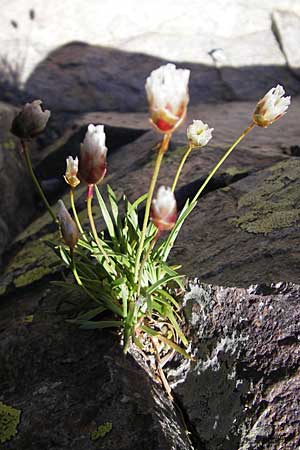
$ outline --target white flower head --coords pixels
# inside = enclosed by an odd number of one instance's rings
[[[80,149],[80,176],[86,183],[91,185],[100,182],[103,178],[106,172],[106,162],[107,148],[105,144],[106,138],[103,125],[96,125],[90,124],[87,131],[83,142]]]
[[[66,182],[73,188],[75,188],[80,182],[80,181],[77,176],[78,170],[78,158],[77,156],[74,160],[72,156],[69,156],[66,160],[66,171],[64,177]]]
[[[185,116],[187,105],[189,101],[188,86],[190,70],[186,69],[177,69],[175,65],[169,63],[151,72],[150,76],[147,78],[145,87],[149,103],[152,123],[159,131],[164,132],[172,131],[180,125]]]
[[[82,144],[82,151],[86,151],[92,153],[101,151],[100,152],[106,156],[107,150],[105,143],[106,141],[106,136],[104,130],[104,125],[96,125],[90,124],[86,133],[84,140]]]
[[[169,187],[160,186],[158,190],[156,198],[152,200],[151,218],[152,222],[156,225],[159,230],[168,230],[172,229],[176,221],[177,211],[176,200],[174,194]]]
[[[193,147],[202,147],[206,145],[210,140],[212,138],[212,134],[213,128],[209,128],[208,124],[203,123],[201,120],[193,120],[193,122],[187,129],[187,137],[190,143]]]
[[[267,93],[257,104],[253,117],[254,122],[259,126],[264,127],[268,126],[277,120],[281,117],[286,113],[291,101],[291,96],[284,97],[285,91],[281,85],[277,85],[277,86],[270,89]]]

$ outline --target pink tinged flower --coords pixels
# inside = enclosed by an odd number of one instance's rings
[[[187,129],[187,137],[190,144],[194,147],[202,147],[206,145],[210,140],[212,138],[212,134],[213,128],[209,128],[208,124],[203,123],[201,120],[193,120],[193,122]]]
[[[285,91],[281,85],[277,85],[276,88],[270,89],[264,97],[258,102],[253,116],[253,120],[256,125],[263,127],[267,127],[281,117],[286,113],[291,101],[291,97],[284,97]]]
[[[49,110],[44,110],[43,105],[41,100],[35,100],[31,103],[26,103],[22,110],[19,113],[12,122],[11,131],[13,134],[22,140],[27,140],[33,138],[37,136],[44,131],[51,114]]]
[[[61,199],[57,202],[59,203],[58,218],[63,239],[66,245],[73,249],[77,242],[79,238],[79,232],[76,224],[69,213]]]
[[[97,184],[104,178],[106,171],[106,162],[107,148],[105,144],[106,137],[103,125],[97,125],[90,124],[82,144],[81,142],[80,153],[79,174],[81,179],[89,185]]]
[[[188,86],[190,71],[186,69],[176,69],[175,64],[167,64],[151,72],[150,76],[147,78],[145,87],[150,109],[151,121],[155,128],[159,131],[164,133],[174,131],[182,122],[186,114],[187,106],[189,101]]]
[[[174,194],[169,187],[162,186],[158,189],[156,198],[152,200],[151,216],[151,220],[157,228],[161,231],[167,230],[171,230],[175,224],[177,216],[177,211],[176,200]]]
[[[74,160],[72,156],[69,156],[66,160],[66,171],[64,177],[65,181],[74,189],[80,182],[80,181],[77,176],[78,170],[78,158],[77,156]]]

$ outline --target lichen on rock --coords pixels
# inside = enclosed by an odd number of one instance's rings
[[[102,438],[109,433],[112,429],[112,423],[110,422],[106,422],[100,425],[99,425],[95,431],[91,433],[91,440],[94,441],[99,440],[97,439]]]
[[[20,421],[21,411],[10,406],[0,402],[0,443],[4,443],[10,439],[17,434],[17,427]]]
[[[288,160],[277,164],[268,169],[270,175],[251,192],[247,193],[240,198],[238,204],[238,210],[242,213],[229,221],[245,231],[256,234],[260,233],[267,234],[275,230],[291,227],[300,227],[300,199],[299,195],[300,165],[298,161],[292,160]]]

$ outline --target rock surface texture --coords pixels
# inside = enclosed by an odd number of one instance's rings
[[[194,430],[193,436],[196,448],[208,450],[253,450],[260,449],[271,450],[298,449],[300,444],[299,377],[300,347],[299,343],[300,329],[299,286],[286,283],[279,283],[271,285],[257,285],[244,289],[218,287],[198,284],[194,282],[185,297],[185,308],[192,335],[192,347],[196,361],[192,363],[184,362],[175,369],[169,370],[169,378],[173,380],[174,391]]]

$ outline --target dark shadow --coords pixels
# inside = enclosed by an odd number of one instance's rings
[[[105,111],[134,112],[147,110],[147,103],[144,89],[145,80],[151,71],[169,61],[141,53],[132,53],[106,47],[94,46],[80,42],[72,42],[51,52],[46,59],[39,64],[32,73],[22,91],[18,88],[19,73],[20,67],[10,68],[7,61],[0,61],[0,100],[8,100],[14,103],[40,97],[55,114],[62,113],[71,118],[75,114],[92,111]],[[191,69],[190,92],[190,104],[195,105],[201,103],[240,100],[257,100],[269,89],[278,83],[283,84],[290,95],[297,95],[300,91],[300,82],[287,66],[250,66],[237,68],[225,67],[220,70],[212,66],[182,62],[176,65]],[[5,77],[1,76],[2,72],[10,75]]]

